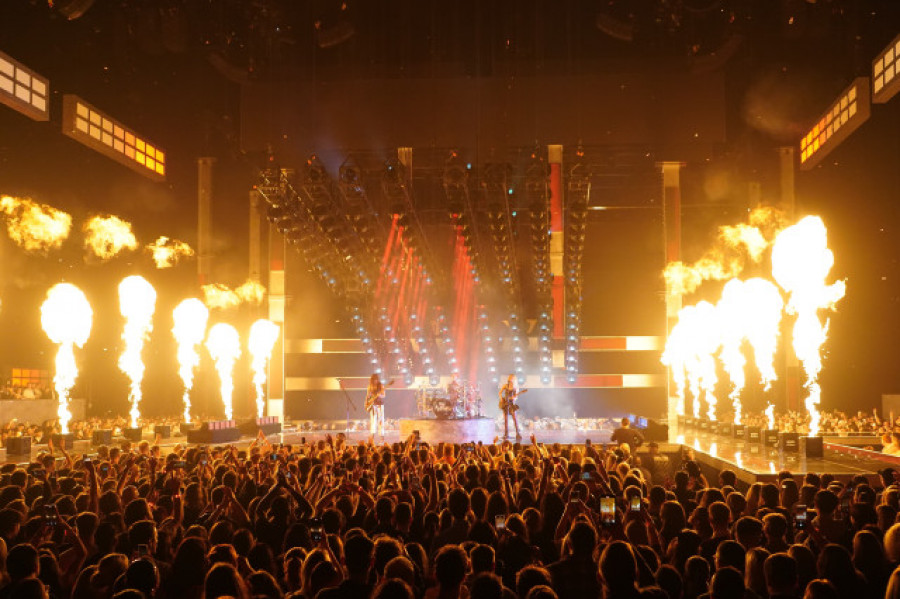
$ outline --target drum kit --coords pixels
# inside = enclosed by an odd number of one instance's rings
[[[417,390],[416,397],[418,418],[449,419],[477,418],[482,416],[483,403],[478,383],[461,382],[446,389],[441,387],[421,387]]]

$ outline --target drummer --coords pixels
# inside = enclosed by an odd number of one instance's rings
[[[448,396],[452,401],[456,401],[460,399],[462,394],[462,386],[458,379],[458,373],[455,372],[452,374],[452,378],[447,387],[447,392]]]

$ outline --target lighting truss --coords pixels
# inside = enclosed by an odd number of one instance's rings
[[[872,66],[872,103],[887,103],[900,89],[900,36],[898,34],[874,60]]]
[[[582,162],[577,162],[569,172],[566,188],[565,237],[564,258],[565,296],[566,300],[565,311],[565,340],[564,363],[568,382],[575,382],[578,370],[580,338],[581,333],[582,289],[582,264],[585,244],[587,211],[590,192],[590,174]]]
[[[76,95],[66,94],[63,99],[62,133],[67,136],[100,153],[109,157],[155,181],[164,181],[166,177],[166,153],[160,148],[118,121],[97,109]]]
[[[36,121],[49,121],[49,83],[48,79],[36,73],[4,53],[0,52],[0,102],[22,114]]]
[[[869,118],[871,110],[869,78],[859,77],[839,95],[837,99],[821,116],[814,125],[800,141],[800,169],[808,170],[814,167],[845,139],[863,124]]]

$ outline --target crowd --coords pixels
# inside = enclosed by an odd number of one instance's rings
[[[58,419],[48,420],[41,423],[31,423],[13,419],[0,426],[0,447],[6,447],[9,437],[31,437],[34,444],[45,445],[54,435],[58,435],[61,431]],[[73,420],[69,422],[69,431],[75,440],[92,440],[94,430],[110,430],[113,436],[122,436],[122,432],[130,426],[129,420],[123,417],[95,418],[80,420]],[[182,420],[177,417],[152,419],[142,418],[141,425],[149,431],[153,430],[156,425],[168,425],[175,426]]]
[[[0,399],[10,400],[11,399],[36,399],[49,398],[53,397],[52,391],[48,385],[36,383],[29,383],[25,385],[14,385],[11,381],[7,381],[7,383],[0,388]]]
[[[340,435],[312,443],[273,444],[260,435],[249,447],[177,447],[167,455],[149,443],[100,448],[97,455],[45,454],[24,468],[9,463],[0,469],[0,599],[282,598],[313,599],[647,599],[859,599],[900,597],[900,556],[900,487],[894,470],[842,483],[827,475],[780,473],[778,482],[741,487],[733,471],[722,471],[711,481],[690,459],[661,477],[653,462],[626,450],[593,445],[489,444],[428,444],[413,436],[398,444],[348,443]]]

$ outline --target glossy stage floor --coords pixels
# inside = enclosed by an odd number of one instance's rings
[[[766,446],[691,428],[671,427],[669,434],[669,444],[659,444],[662,452],[676,452],[684,448],[691,449],[696,460],[715,470],[728,469],[735,471],[739,479],[746,483],[775,481],[779,472],[788,471],[796,476],[808,473],[830,473],[840,480],[846,480],[857,475],[864,475],[874,480],[880,470],[890,467],[900,470],[900,457],[886,455],[871,449],[879,440],[874,437],[859,437],[825,436],[823,457],[807,457],[801,452],[792,452]]]
[[[691,450],[696,460],[707,467],[707,473],[727,468],[735,471],[739,479],[746,484],[776,480],[779,471],[787,470],[797,476],[810,472],[832,474],[843,480],[861,474],[874,478],[880,470],[890,466],[900,470],[900,458],[865,449],[878,442],[874,437],[825,437],[823,457],[810,459],[800,452],[789,452],[698,429],[673,426],[669,430],[669,440],[659,442],[660,452],[673,457],[673,466],[677,468],[680,462],[679,455],[686,449]],[[522,429],[522,443],[528,443],[532,431],[539,443],[582,444],[587,438],[596,444],[609,444],[614,421],[608,421],[599,426],[585,427],[566,426],[555,428]],[[299,443],[303,439],[315,441],[344,431],[343,422],[323,423],[290,423],[282,433],[268,435],[271,443]],[[4,456],[2,461],[24,463],[46,449],[45,445],[31,445],[31,456]],[[376,442],[394,443],[402,440],[400,428],[385,430],[385,437],[376,437]],[[186,443],[185,437],[178,436],[161,440],[162,452],[167,453],[177,445]],[[95,453],[96,449],[87,441],[78,441],[72,449],[73,454]],[[352,430],[348,436],[350,443],[356,443],[367,440],[371,437],[365,430]],[[247,447],[254,437],[245,435],[234,443],[240,447]],[[429,439],[432,441],[468,442],[476,438]],[[152,434],[146,433],[144,438],[153,442]],[[638,449],[638,454],[646,452],[646,445]],[[492,442],[492,438],[484,437],[481,441]]]

